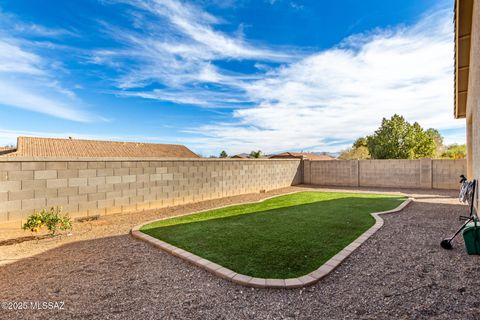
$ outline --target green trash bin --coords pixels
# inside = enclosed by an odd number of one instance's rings
[[[463,229],[462,233],[464,240],[467,253],[471,255],[480,255],[480,222],[477,221],[476,225],[476,227],[474,222],[468,223],[466,227]]]

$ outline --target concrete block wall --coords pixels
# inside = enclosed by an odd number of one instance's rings
[[[244,160],[240,159],[230,160],[204,159],[180,160],[138,159],[39,159],[0,158],[0,223],[21,221],[36,210],[56,206],[60,206],[73,217],[119,213],[164,207],[230,196],[280,188],[301,183],[303,179],[300,160]]]
[[[432,185],[434,189],[455,189],[459,188],[459,176],[462,174],[466,175],[467,171],[467,164],[466,160],[432,160]]]
[[[308,179],[310,184],[336,185],[337,186],[358,186],[359,181],[358,170],[358,161],[338,160],[333,161],[305,161],[305,166],[309,168],[309,175]]]
[[[305,183],[328,186],[375,187],[407,188],[434,189],[459,189],[459,176],[466,173],[466,160],[452,160],[422,159],[420,160],[350,160],[341,161],[337,160],[325,161],[305,161],[304,178]]]
[[[420,164],[421,160],[364,160],[359,162],[359,168],[360,186],[379,187],[393,187],[416,188],[421,188],[420,179]]]

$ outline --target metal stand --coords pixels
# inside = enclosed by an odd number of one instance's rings
[[[472,193],[472,197],[470,205],[470,213],[469,217],[465,217],[463,218],[467,218],[466,222],[456,231],[454,235],[448,238],[443,239],[440,244],[442,248],[449,250],[453,248],[452,244],[452,240],[467,226],[467,224],[473,221],[475,224],[475,228],[477,227],[478,219],[478,218],[475,213],[474,207],[474,203],[476,187],[476,180],[473,180]],[[461,183],[465,183],[466,179],[462,174],[461,179],[462,177]]]

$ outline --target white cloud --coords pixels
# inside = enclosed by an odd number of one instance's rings
[[[267,73],[264,79],[242,84],[247,97],[258,103],[256,107],[233,111],[233,121],[226,123],[213,123],[191,131],[205,137],[196,141],[204,148],[213,152],[222,146],[229,147],[232,152],[260,149],[269,152],[292,149],[327,150],[339,150],[355,138],[371,133],[379,124],[382,117],[389,117],[396,113],[403,115],[410,121],[418,121],[422,126],[441,129],[462,128],[464,122],[454,121],[452,113],[453,99],[453,30],[451,12],[439,11],[422,19],[418,24],[408,27],[402,27],[351,37],[338,47],[314,54],[300,61]]]
[[[41,25],[35,24],[26,24],[17,22],[14,26],[14,30],[19,33],[51,38],[52,37],[73,36],[77,36],[77,34],[71,31],[63,29],[57,28],[58,29],[51,28],[47,28]]]
[[[56,38],[66,36],[79,36],[76,32],[62,28],[52,28],[37,24],[31,23],[27,23],[20,20],[19,17],[9,13],[3,12],[0,6],[0,32],[7,31],[6,33],[14,34],[29,35],[38,37],[51,38]]]
[[[83,122],[93,121],[94,118],[88,113],[83,111],[78,107],[71,107],[72,100],[61,97],[61,92],[58,93],[54,92],[46,92],[45,87],[40,90],[36,91],[36,85],[23,82],[13,82],[9,79],[5,79],[0,76],[0,85],[1,91],[0,100],[0,105],[4,105],[36,112],[74,121]],[[70,95],[73,94],[68,91],[64,94]]]
[[[153,0],[147,1],[120,0],[112,2],[127,3],[135,9],[131,14],[132,20],[132,29],[123,29],[102,21],[103,31],[123,45],[123,49],[111,50],[98,50],[93,52],[89,62],[118,67],[115,71],[120,71],[121,76],[116,79],[120,88],[125,89],[138,88],[157,82],[170,86],[179,87],[194,83],[210,82],[217,83],[226,79],[235,80],[221,76],[225,70],[220,70],[212,66],[212,61],[242,60],[287,62],[297,58],[291,53],[250,44],[244,40],[242,35],[233,36],[217,31],[214,26],[223,22],[196,6],[173,0]]]
[[[425,128],[432,127],[445,130],[464,127],[463,121],[454,121],[452,116],[453,94],[453,27],[451,10],[439,10],[423,17],[414,25],[389,28],[350,36],[333,48],[308,54],[301,48],[281,49],[255,45],[243,38],[217,31],[216,28],[222,21],[197,7],[173,0],[130,1],[124,0],[139,11],[134,14],[137,31],[125,30],[105,24],[105,31],[125,46],[120,50],[95,52],[93,59],[102,64],[115,66],[122,71],[118,80],[119,94],[212,108],[233,108],[232,117],[221,122],[212,122],[201,127],[184,130],[195,137],[188,139],[205,153],[214,153],[227,147],[229,154],[257,149],[269,152],[288,150],[337,151],[350,145],[355,138],[372,133],[380,124],[382,117],[390,117],[395,113],[405,116],[408,121],[417,121]],[[219,62],[250,61],[255,68],[253,72],[244,74],[232,73]]]
[[[7,72],[16,73],[23,73],[33,75],[40,75],[44,74],[43,70],[39,66],[41,59],[37,55],[27,52],[23,50],[19,47],[4,40],[0,39],[0,72],[3,73]]]
[[[32,52],[27,51],[22,48],[20,40],[9,38],[2,38],[0,34],[0,105],[23,109],[41,113],[69,120],[82,122],[93,121],[97,118],[83,110],[82,104],[73,91],[63,87],[60,82],[48,70],[48,64],[51,69],[55,62],[49,61]]]

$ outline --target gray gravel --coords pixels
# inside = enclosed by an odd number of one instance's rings
[[[65,301],[65,310],[57,311],[24,310],[20,311],[0,311],[0,319],[280,319],[480,319],[480,256],[467,256],[460,237],[451,252],[440,249],[439,242],[443,236],[452,232],[458,225],[457,216],[466,209],[448,196],[456,193],[442,193],[441,197],[426,193],[400,213],[383,216],[386,225],[355,252],[333,273],[312,287],[291,290],[256,289],[242,287],[218,278],[125,234],[69,243],[30,258],[20,260],[0,268],[0,301]]]

